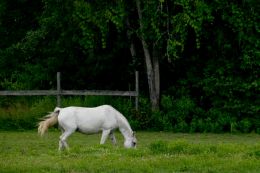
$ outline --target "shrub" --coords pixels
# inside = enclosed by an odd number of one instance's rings
[[[175,99],[173,97],[167,96],[163,96],[162,99],[161,103],[163,112],[162,113],[163,121],[162,121],[165,126],[166,124],[167,130],[171,129],[175,131],[182,132],[186,132],[190,131],[190,124],[192,121],[192,117],[194,116],[195,104],[193,100],[189,97],[187,96],[183,96],[179,98]]]

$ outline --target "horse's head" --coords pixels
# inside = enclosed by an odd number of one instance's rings
[[[124,144],[125,148],[136,148],[137,142],[136,135],[135,137],[135,132],[133,132],[130,137],[125,140]]]

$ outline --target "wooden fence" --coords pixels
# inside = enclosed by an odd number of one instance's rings
[[[138,110],[138,106],[139,86],[139,74],[136,70],[135,75],[135,91],[120,91],[100,90],[65,90],[61,89],[61,83],[60,72],[57,72],[57,89],[55,90],[21,90],[13,91],[15,90],[9,91],[11,90],[4,91],[0,91],[0,96],[56,96],[57,98],[57,106],[60,107],[61,105],[61,96],[69,95],[76,96],[85,96],[89,95],[104,96],[124,96],[135,97],[135,106],[136,110]]]

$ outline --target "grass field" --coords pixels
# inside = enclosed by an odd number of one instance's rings
[[[141,172],[148,173],[157,172],[162,173],[187,172],[237,173],[242,172],[249,173],[260,173],[260,135],[254,134],[189,134],[157,132],[137,132],[138,144],[138,149],[124,149],[122,145],[123,140],[121,134],[117,133],[118,146],[112,146],[109,141],[103,146],[99,146],[100,134],[87,136],[79,133],[73,134],[69,139],[70,151],[58,152],[58,139],[61,132],[54,130],[48,133],[45,137],[41,138],[38,136],[36,131],[14,132],[0,132],[0,173],[9,172],[59,172],[78,173],[85,172],[89,173],[100,172],[117,173],[115,172],[125,173],[130,172],[137,173]]]

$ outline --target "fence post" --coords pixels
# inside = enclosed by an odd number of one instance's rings
[[[135,84],[136,82],[135,89],[136,93],[135,102],[135,109],[138,110],[138,106],[139,98],[138,99],[139,95],[139,74],[137,70],[135,73]]]
[[[57,107],[60,107],[61,105],[61,91],[60,76],[60,72],[57,72]]]

